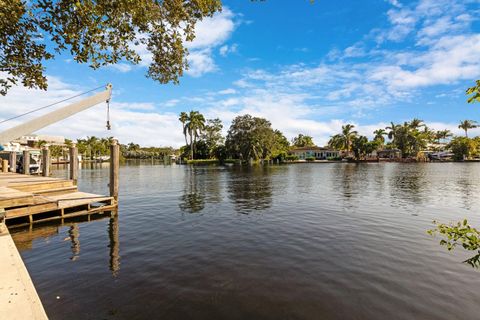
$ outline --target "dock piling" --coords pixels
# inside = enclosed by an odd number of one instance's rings
[[[76,146],[76,144],[72,144],[72,145],[69,149],[70,162],[69,175],[70,180],[74,180],[73,181],[75,185],[77,184],[78,176],[78,150]]]
[[[11,151],[9,154],[9,160],[10,168],[10,172],[15,173],[16,173],[16,165],[17,161],[16,160],[16,155],[17,155],[15,151]]]
[[[28,175],[30,174],[30,153],[28,150],[24,150],[23,153],[23,174]]]
[[[110,185],[109,183],[110,190],[110,196],[114,198],[116,202],[118,200],[119,180],[118,182],[119,172],[119,165],[120,147],[117,140],[115,139],[114,139],[110,147]]]
[[[8,160],[2,160],[2,172],[7,173],[8,171],[9,165]]]
[[[50,176],[50,151],[48,146],[45,146],[42,150],[42,176],[46,177]]]

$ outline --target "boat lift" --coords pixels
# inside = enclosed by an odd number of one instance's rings
[[[102,102],[107,102],[107,129],[110,130],[109,113],[109,102],[111,98],[112,86],[111,84],[107,84],[104,91],[61,108],[6,130],[0,133],[0,151],[7,149],[12,141],[26,135],[30,134],[50,125],[63,120],[73,115],[96,105]],[[8,119],[3,121],[4,122],[12,119]]]

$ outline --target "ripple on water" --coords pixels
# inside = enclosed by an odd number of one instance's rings
[[[474,164],[321,164],[241,168],[144,165],[137,163],[121,167],[120,208],[118,218],[72,223],[62,226],[54,224],[14,232],[14,237],[51,319],[83,319],[87,318],[138,319],[164,318],[173,319],[258,319],[473,319],[478,317],[478,307],[480,278],[477,272],[459,262],[465,258],[462,252],[446,253],[425,231],[432,227],[432,220],[448,221],[469,218],[473,224],[480,225],[477,209],[480,203],[480,165]],[[82,168],[80,179],[80,189],[93,192],[106,192],[108,167]]]

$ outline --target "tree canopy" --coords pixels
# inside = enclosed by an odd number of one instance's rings
[[[260,159],[267,159],[275,157],[288,152],[288,141],[281,132],[272,128],[270,122],[264,118],[254,117],[248,115],[238,116],[232,121],[226,140],[226,147],[230,155],[234,158],[244,160],[248,160],[251,158],[255,160]]]
[[[0,0],[0,72],[4,73],[0,79],[0,94],[5,95],[11,86],[20,82],[26,87],[47,89],[47,80],[44,74],[46,61],[63,52],[69,52],[77,63],[88,63],[95,69],[124,60],[136,64],[142,60],[135,50],[135,46],[144,46],[152,55],[152,61],[147,72],[147,76],[161,83],[176,82],[188,66],[186,58],[188,51],[185,46],[185,41],[192,41],[195,37],[195,24],[204,18],[211,16],[222,9],[221,0],[88,0],[80,1],[58,0]]]
[[[312,137],[307,135],[299,134],[298,136],[293,138],[292,141],[292,145],[296,147],[308,147],[315,146],[314,142]]]
[[[469,95],[468,99],[468,103],[480,102],[480,80],[476,80],[476,85],[471,87],[466,90],[466,94]]]
[[[473,120],[462,120],[458,126],[458,128],[464,130],[466,138],[467,136],[468,138],[468,130],[471,129],[477,128],[477,122]]]

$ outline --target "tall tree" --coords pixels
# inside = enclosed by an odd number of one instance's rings
[[[435,136],[435,138],[439,144],[443,139],[444,143],[448,138],[453,136],[453,135],[450,130],[446,129],[442,130],[436,131]]]
[[[351,148],[351,140],[357,135],[357,131],[356,131],[352,129],[356,126],[349,124],[342,126],[342,133],[341,133],[344,139],[346,144],[346,148],[347,152],[350,152]]]
[[[411,120],[409,124],[412,129],[418,129],[422,127],[426,127],[423,120],[416,118],[415,118]]]
[[[234,119],[229,129],[226,141],[226,147],[229,153],[235,158],[246,160],[251,158],[255,159],[259,159],[271,157],[273,152],[278,145],[277,143],[280,139],[276,139],[281,135],[273,130],[269,121],[263,118],[251,117],[253,116],[246,114],[248,115],[239,116]]]
[[[216,118],[217,119],[208,119],[205,126],[202,135],[201,133],[201,138],[205,143],[208,150],[209,157],[212,158],[216,155],[216,149],[224,143],[224,138],[222,134],[223,125],[220,119]]]
[[[472,120],[465,120],[461,121],[458,127],[460,129],[464,130],[465,132],[465,136],[468,137],[468,130],[470,129],[477,128],[478,126],[476,121]]]
[[[74,60],[79,63],[88,63],[94,69],[121,61],[137,64],[141,61],[141,56],[134,50],[138,46],[143,46],[151,53],[152,59],[147,76],[161,83],[173,82],[177,83],[184,70],[188,67],[186,59],[188,52],[185,43],[195,38],[195,23],[221,10],[221,0],[199,0],[191,1],[169,0],[119,0],[111,1],[89,0],[81,1],[59,0],[26,1],[20,0],[0,0],[0,70],[8,74],[0,79],[0,93],[5,95],[10,86],[20,81],[26,87],[46,89],[47,81],[44,72],[44,62],[66,51],[72,55]]]
[[[351,144],[351,148],[354,154],[355,159],[359,160],[360,159],[364,156],[366,155],[367,150],[368,138],[364,136],[358,135],[360,136],[356,136],[352,137]]]
[[[200,112],[191,110],[188,116],[188,118],[186,124],[187,130],[189,134],[190,138],[190,157],[193,161],[194,157],[195,145],[198,137],[201,133],[205,127],[205,118]]]
[[[353,124],[342,125],[342,129],[341,133],[336,135],[332,136],[328,144],[329,144],[330,147],[340,150],[344,150],[348,152],[349,154],[352,149],[352,142],[353,138],[357,136],[358,132],[352,129],[356,126],[352,125]]]
[[[308,147],[315,146],[314,142],[312,137],[307,135],[299,134],[298,136],[293,138],[292,141],[292,145],[296,147]]]
[[[423,121],[418,119],[414,119],[410,122],[406,122],[397,125],[392,122],[391,125],[385,128],[389,131],[388,136],[391,141],[392,145],[400,150],[403,158],[410,156],[416,156],[418,152],[426,148],[428,143],[434,139],[434,134],[426,125],[422,123]]]
[[[384,129],[378,129],[373,132],[374,134],[374,140],[381,142],[381,144],[384,144],[385,142],[385,137],[387,134],[386,130]]]
[[[182,124],[182,128],[185,140],[185,144],[188,145],[187,136],[187,132],[186,123],[188,120],[188,116],[186,112],[181,112],[179,116],[179,120]]]

